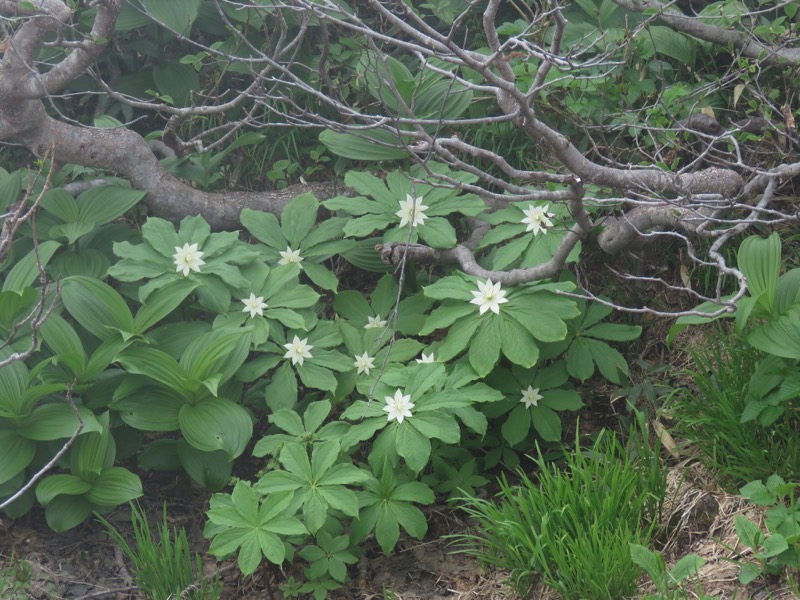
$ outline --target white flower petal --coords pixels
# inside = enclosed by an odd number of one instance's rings
[[[192,271],[200,273],[200,267],[206,264],[202,259],[203,252],[198,250],[198,245],[185,243],[183,247],[175,247],[176,252],[173,256],[174,262],[176,266],[176,272],[182,272],[183,276],[187,276]]]
[[[252,319],[257,315],[263,316],[263,312],[268,306],[263,297],[261,296],[256,297],[254,293],[251,293],[249,298],[240,300],[245,305],[241,312],[249,312]]]
[[[428,218],[423,212],[431,207],[422,204],[423,197],[414,198],[408,194],[405,201],[399,201],[400,209],[394,214],[400,218],[400,226],[401,228],[411,223],[412,227],[419,225],[423,225],[426,218]]]
[[[506,291],[502,290],[500,282],[493,283],[488,278],[485,283],[477,281],[478,291],[472,291],[474,298],[469,301],[479,307],[479,314],[482,315],[490,310],[494,313],[499,315],[500,309],[499,305],[508,302],[506,295]]]
[[[313,357],[310,351],[314,346],[308,344],[308,339],[307,338],[300,340],[298,336],[295,334],[293,341],[282,346],[288,350],[284,355],[284,358],[288,358],[292,360],[292,365],[303,365],[304,359]]]

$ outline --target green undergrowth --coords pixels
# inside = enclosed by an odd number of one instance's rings
[[[649,544],[657,531],[660,512],[666,489],[666,468],[658,457],[659,445],[651,446],[634,434],[627,446],[618,435],[603,429],[594,441],[587,445],[576,439],[574,451],[566,455],[562,466],[545,459],[541,452],[534,459],[536,470],[533,475],[518,470],[518,481],[512,484],[505,475],[500,478],[500,491],[495,499],[463,498],[463,508],[475,524],[472,532],[453,536],[459,551],[474,556],[488,567],[510,570],[510,585],[523,598],[533,585],[540,581],[557,592],[565,600],[585,598],[614,600],[631,595],[637,590],[639,570],[630,555],[630,543]]]

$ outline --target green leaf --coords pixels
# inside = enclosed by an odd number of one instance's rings
[[[241,367],[249,354],[251,338],[251,332],[239,329],[221,329],[206,333],[193,341],[186,350],[181,359],[181,363],[189,378],[196,380],[202,380],[217,375],[221,375],[220,383],[224,383],[228,379]]]
[[[140,0],[147,13],[156,21],[177,34],[188,34],[190,28],[197,17],[200,4],[200,0],[183,0],[180,2],[164,2],[161,0]]]
[[[6,276],[2,289],[3,292],[10,291],[20,293],[40,277],[40,271],[36,260],[40,260],[42,267],[46,266],[54,254],[62,245],[59,241],[49,240],[39,244],[37,250],[32,250],[15,264]]]
[[[390,510],[394,515],[398,522],[408,534],[417,539],[422,539],[428,531],[428,523],[424,514],[417,508],[404,503],[392,502],[390,505]]]
[[[385,554],[389,554],[393,550],[399,539],[399,524],[396,518],[386,509],[379,512],[375,527],[375,532],[376,538],[382,550]]]
[[[240,221],[255,238],[273,248],[280,250],[284,250],[287,243],[279,222],[276,216],[270,213],[255,210],[248,208],[244,208],[240,215]]]
[[[65,306],[72,316],[88,331],[103,341],[118,335],[116,329],[125,332],[135,332],[134,321],[129,308],[122,297],[112,288],[101,281],[81,276],[73,276],[65,279],[63,283],[62,298]]]
[[[0,463],[0,485],[8,482],[18,474],[24,471],[27,466],[32,462],[36,451],[36,444],[32,441],[21,436],[14,429],[6,429],[0,428],[0,446],[3,450],[4,459]]]
[[[306,362],[302,365],[297,365],[296,369],[301,381],[305,386],[320,390],[334,392],[338,383],[335,375],[329,370],[314,364],[313,362]]]
[[[164,61],[152,68],[153,80],[157,90],[163,96],[169,96],[177,106],[183,107],[191,105],[192,93],[200,87],[200,82],[196,71],[192,66],[173,61]]]
[[[142,496],[143,492],[139,477],[123,467],[112,467],[99,475],[92,484],[91,490],[86,495],[88,500],[101,507],[114,507]]]
[[[682,557],[669,572],[669,575],[672,581],[680,582],[698,574],[701,567],[704,565],[706,561],[695,554],[689,554]]]
[[[455,322],[442,342],[438,349],[438,360],[447,361],[459,354],[462,350],[468,346],[476,330],[482,322],[476,310],[472,315],[461,319]],[[499,353],[499,346],[497,349]]]
[[[457,242],[456,233],[453,227],[446,219],[438,217],[432,217],[426,220],[424,224],[420,225],[416,228],[421,238],[426,241],[428,245],[434,248],[445,249],[453,248]]]
[[[562,428],[560,418],[557,413],[545,406],[541,406],[531,409],[531,416],[533,425],[537,432],[545,441],[552,442],[557,442],[561,440]]]
[[[304,265],[303,270],[310,280],[321,289],[332,291],[336,291],[338,287],[339,281],[335,274],[325,267],[316,263],[308,263]]]
[[[121,419],[129,426],[146,431],[174,431],[179,429],[179,412],[185,401],[177,393],[167,390],[148,388],[137,390],[135,394],[120,401],[112,403],[113,408],[120,412]]]
[[[501,428],[501,432],[504,439],[508,442],[510,446],[514,446],[522,441],[527,437],[530,430],[531,422],[530,411],[524,407],[521,403],[516,405],[510,413]]]
[[[628,366],[623,356],[616,350],[605,343],[595,340],[584,338],[584,343],[591,354],[593,359],[603,376],[612,383],[621,384],[620,374],[628,375]]]
[[[755,523],[740,515],[735,515],[735,529],[740,541],[753,550],[758,550],[764,539],[764,535]]]
[[[86,480],[92,480],[106,468],[110,467],[114,460],[116,451],[114,439],[110,436],[108,426],[108,412],[96,417],[103,428],[100,432],[88,433],[80,436],[73,445],[70,455],[70,466],[73,473]]]
[[[763,546],[763,555],[765,558],[769,558],[777,556],[787,551],[789,548],[788,544],[784,536],[778,533],[774,533],[764,539]]]
[[[275,412],[281,409],[291,409],[296,405],[298,397],[298,390],[297,381],[289,363],[286,362],[274,372],[272,377],[265,389],[265,393],[266,405]]]
[[[528,368],[534,365],[538,362],[539,354],[539,349],[534,340],[528,331],[519,327],[516,321],[506,318],[502,313],[502,306],[501,309],[501,318],[499,321],[501,340],[501,346],[503,353],[511,362]]]
[[[214,490],[219,490],[225,487],[229,483],[232,471],[232,462],[224,451],[206,452],[197,449],[182,440],[177,445],[178,456],[181,465],[189,476],[200,485],[207,489]]]
[[[800,359],[800,319],[800,304],[796,304],[780,315],[753,329],[747,337],[747,341],[756,348],[773,355],[787,358]]]
[[[781,262],[781,241],[777,233],[772,233],[768,238],[762,238],[755,236],[749,237],[743,241],[738,250],[738,265],[747,279],[748,289],[751,295],[757,299],[767,313],[771,313],[773,309]]]
[[[389,132],[378,130],[358,135],[352,134],[338,133],[331,130],[325,130],[319,135],[319,139],[333,154],[347,158],[364,161],[376,161],[406,159],[410,153],[401,147],[396,137]]]
[[[397,453],[405,459],[406,463],[414,472],[418,473],[424,469],[427,464],[430,457],[431,448],[431,444],[428,438],[407,423],[403,423],[396,426],[396,445]]]
[[[756,564],[750,563],[743,563],[741,567],[739,575],[739,580],[741,584],[746,585],[757,579],[761,576],[761,572],[759,568]]]
[[[229,400],[221,398],[209,398],[194,405],[184,404],[179,411],[179,421],[181,430],[187,442],[197,449],[205,451],[223,450],[231,458],[235,458],[242,454],[253,433],[253,425],[249,414],[240,406]]]
[[[62,495],[55,498],[47,505],[46,512],[46,520],[49,527],[55,532],[60,533],[77,526],[89,517],[96,508],[90,501],[83,496]]]
[[[79,212],[79,221],[91,223],[93,228],[112,221],[126,213],[145,197],[146,192],[116,185],[106,185],[90,188],[79,195],[76,199]]]
[[[166,284],[149,295],[147,301],[138,311],[134,319],[134,332],[143,333],[177,308],[199,284],[189,279],[183,278]]]
[[[36,487],[36,495],[37,499],[42,505],[46,506],[56,497],[60,495],[83,495],[91,489],[91,484],[80,478],[74,475],[68,474],[57,474],[45,477]]]
[[[659,582],[663,580],[666,568],[662,557],[644,546],[637,544],[629,543],[630,553],[633,563],[643,569],[653,582]]]
[[[188,399],[191,393],[188,380],[181,365],[170,356],[158,349],[150,347],[139,346],[126,349],[117,357],[117,361],[130,373],[143,375],[166,386],[184,398]]]
[[[45,441],[69,438],[78,428],[79,422],[71,407],[66,402],[61,403],[48,403],[36,407],[19,428],[19,434],[31,440]],[[83,406],[78,406],[78,410],[84,423],[83,433],[100,431],[101,427],[91,412]]]
[[[0,212],[6,212],[6,208],[18,199],[22,190],[22,175],[23,171],[21,169],[8,173],[2,172],[2,177],[0,177]]]
[[[415,415],[412,419],[408,420],[410,424],[427,438],[436,438],[441,440],[447,444],[458,444],[460,437],[460,430],[457,423],[453,417],[447,414],[435,412],[427,412]]]
[[[566,363],[567,369],[570,375],[581,381],[585,381],[591,377],[594,373],[595,367],[591,352],[586,342],[589,341],[584,338],[578,337],[573,341],[568,350],[566,358]]]
[[[139,469],[147,471],[153,470],[162,471],[172,471],[181,468],[181,462],[177,452],[178,440],[170,439],[156,439],[145,446],[137,456],[137,465]]]
[[[601,323],[584,330],[582,334],[591,337],[603,340],[614,341],[629,341],[639,338],[642,330],[641,326],[633,326],[610,323]]]
[[[319,203],[311,191],[298,196],[286,205],[283,209],[281,215],[281,227],[284,234],[290,245],[293,249],[297,249],[305,237],[310,233],[316,222]]]
[[[39,295],[35,289],[31,287],[25,287],[21,292],[9,291],[0,292],[0,329],[8,331],[16,324],[23,315],[28,313]]]
[[[300,417],[295,411],[287,408],[281,408],[269,416],[269,421],[284,431],[294,436],[300,436],[304,434],[306,430]]]
[[[0,408],[4,408],[13,414],[16,414],[20,407],[19,401],[28,387],[29,383],[29,374],[24,362],[15,360],[0,369]],[[8,360],[13,354],[13,350],[7,346],[0,349],[0,360]]]
[[[487,312],[481,317],[481,325],[475,335],[479,343],[474,343],[470,345],[468,355],[470,364],[477,374],[481,376],[485,376],[494,368],[499,358],[501,343],[500,323],[504,317]]]

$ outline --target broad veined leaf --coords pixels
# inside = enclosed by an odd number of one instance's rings
[[[91,489],[85,494],[88,500],[101,507],[114,507],[140,497],[143,493],[141,482],[138,476],[123,467],[111,467],[100,474],[92,483]]]
[[[118,362],[130,373],[143,375],[167,387],[184,398],[189,399],[192,391],[189,379],[186,375],[182,366],[169,355],[155,348],[142,346],[124,349],[117,358]]]
[[[222,398],[208,398],[194,405],[186,404],[182,406],[179,412],[179,421],[181,430],[187,442],[199,450],[208,451],[223,450],[231,458],[236,458],[243,452],[248,442],[252,436],[253,428],[252,420],[246,410],[232,401]]]
[[[77,417],[67,402],[43,404],[35,408],[18,429],[20,435],[32,440],[45,441],[69,438],[78,430],[79,423]],[[99,432],[102,428],[90,410],[82,406],[78,406],[77,409],[83,422],[81,433]]]
[[[186,278],[170,282],[151,293],[134,318],[134,329],[136,333],[143,333],[178,307],[199,284],[192,280]]]
[[[105,224],[123,215],[144,198],[147,192],[114,185],[106,185],[91,188],[80,194],[76,200],[79,212],[79,220],[90,224],[94,227]]]
[[[24,471],[27,466],[32,462],[36,451],[36,444],[32,441],[21,436],[13,429],[0,428],[0,448],[2,448],[4,457],[0,464],[0,484],[4,484],[12,479],[18,474]]]
[[[63,284],[62,299],[68,311],[86,330],[102,340],[106,340],[118,335],[117,331],[129,333],[134,332],[134,322],[130,310],[122,297],[110,286],[98,280],[80,276],[66,278]]]
[[[365,161],[376,161],[406,159],[410,154],[392,133],[380,130],[372,131],[368,133],[358,134],[337,133],[331,130],[325,130],[319,136],[320,141],[334,154],[346,158]]]
[[[206,489],[219,490],[225,487],[230,480],[233,464],[224,451],[205,452],[197,449],[188,444],[185,440],[180,440],[177,445],[177,451],[180,464],[191,478]]]
[[[52,239],[39,243],[37,250],[32,250],[22,258],[18,260],[6,276],[2,289],[4,292],[9,291],[21,293],[36,280],[40,275],[39,261],[43,267],[46,266],[54,254],[63,245],[59,242]]]
[[[800,359],[800,305],[794,305],[781,315],[768,321],[752,330],[747,337],[747,341],[756,348],[768,353],[785,358]]]
[[[91,484],[84,480],[74,475],[68,474],[57,474],[45,477],[36,487],[36,493],[37,499],[42,505],[47,506],[56,496],[63,495],[83,495],[91,489]]]
[[[87,519],[97,507],[92,503],[83,495],[59,495],[52,500],[47,506],[45,515],[48,526],[54,531],[59,533],[75,527]]]
[[[131,395],[112,404],[113,409],[119,411],[122,419],[129,426],[146,431],[174,431],[180,428],[178,416],[181,408],[187,400],[170,390],[151,386],[147,386],[137,390]]]
[[[738,250],[738,265],[747,279],[748,289],[753,297],[758,298],[759,303],[767,314],[771,314],[773,309],[781,263],[781,240],[776,232],[765,238],[754,236],[749,237],[743,241]]]

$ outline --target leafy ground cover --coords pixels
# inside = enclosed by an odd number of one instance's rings
[[[671,566],[692,552],[706,562],[686,588],[688,598],[699,597],[700,589],[710,598],[796,598],[794,590],[779,577],[743,585],[738,582],[739,566],[725,559],[735,556],[726,546],[741,550],[734,521],[741,516],[763,524],[764,510],[746,502],[741,495],[725,491],[697,458],[691,456],[695,449],[681,447],[682,439],[664,434],[663,459],[672,466],[668,473],[665,505],[661,519],[668,532],[653,545]],[[141,598],[133,586],[129,562],[96,521],[88,521],[75,530],[56,536],[45,526],[41,508],[16,521],[4,520],[2,532],[2,572],[18,585],[17,597],[4,592],[10,598]],[[424,509],[429,516],[430,529],[424,541],[403,539],[390,557],[383,554],[374,540],[354,568],[354,580],[344,589],[331,594],[331,598],[382,597],[385,589],[401,600],[455,598],[511,599],[517,596],[507,582],[511,571],[484,567],[476,558],[455,552],[449,536],[471,532],[473,523],[450,505],[438,503]],[[140,501],[156,527],[163,501],[169,502],[169,525],[185,527],[193,550],[205,552],[209,545],[202,535],[204,516],[210,494],[183,477],[152,473],[144,477],[143,485],[151,492]],[[261,569],[249,577],[241,577],[232,560],[216,564],[212,557],[204,555],[205,575],[219,571],[224,585],[222,598],[267,598],[284,576],[277,569]],[[709,344],[705,336],[683,331],[669,356],[674,368],[634,371],[633,380],[650,381],[654,370],[661,373],[658,381],[683,386],[692,385],[683,368],[691,364],[691,348]],[[580,430],[587,435],[620,420],[621,415],[606,399],[614,392],[608,385],[596,385],[580,418]],[[110,522],[130,536],[129,509],[122,508],[109,515]],[[639,577],[637,598],[657,593],[656,585],[645,576]],[[530,593],[530,598],[555,599],[557,594],[540,582]],[[654,367],[661,363],[660,344],[654,341],[647,357]],[[668,427],[675,424],[666,414],[661,419]]]

